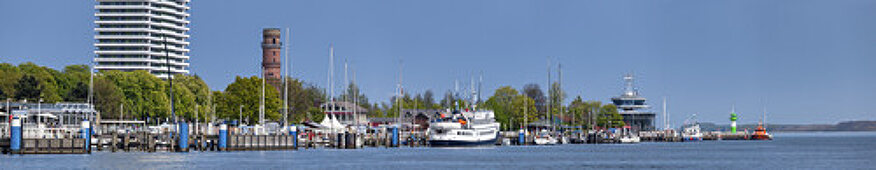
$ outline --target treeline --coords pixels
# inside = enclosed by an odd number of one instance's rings
[[[171,120],[169,88],[169,82],[156,77],[145,71],[101,71],[93,76],[94,104],[103,119],[113,119],[146,120],[152,123]],[[192,121],[196,119],[203,121],[214,119],[236,120],[241,117],[247,122],[255,124],[258,118],[261,90],[261,77],[238,77],[222,91],[212,91],[199,76],[176,74],[173,81],[174,112],[178,119]],[[90,69],[88,65],[70,65],[59,71],[27,62],[17,66],[7,63],[0,63],[0,98],[18,101],[36,102],[41,99],[45,103],[68,102],[87,102],[89,89]],[[309,119],[320,121],[323,117],[318,105],[325,101],[319,88],[291,78],[288,82],[290,123]],[[281,120],[282,98],[272,86],[266,84],[265,116],[267,120]]]
[[[39,98],[46,102],[53,102],[66,101],[83,102],[87,100],[88,90],[89,67],[82,65],[73,65],[65,67],[62,71],[59,71],[45,67],[39,66],[32,63],[24,63],[17,66],[7,63],[0,63],[0,98],[4,99],[9,99],[18,101],[22,100],[26,100],[30,102],[38,102]]]
[[[523,126],[524,122],[532,123],[539,121],[548,122],[556,125],[579,126],[590,128],[591,122],[600,127],[620,127],[625,125],[621,117],[618,112],[617,107],[612,104],[603,104],[598,101],[583,101],[582,96],[577,96],[569,105],[563,105],[566,95],[558,83],[554,83],[546,96],[537,84],[528,84],[523,87],[522,92],[509,86],[505,86],[498,88],[495,92],[483,105],[495,112],[497,121],[501,122],[505,128],[518,128]]]
[[[523,126],[523,122],[550,121],[556,124],[579,126],[588,126],[592,121],[601,127],[616,127],[623,126],[622,118],[614,105],[593,101],[583,101],[579,95],[568,105],[562,104],[567,96],[557,83],[553,83],[546,95],[537,84],[527,84],[519,91],[509,86],[500,87],[486,100],[475,104],[480,108],[495,110],[497,120],[507,128]],[[94,75],[94,104],[103,119],[129,119],[146,120],[150,122],[163,122],[171,119],[168,81],[157,78],[146,71],[102,71]],[[173,84],[174,112],[178,119],[193,121],[208,121],[213,119],[236,120],[240,119],[249,124],[257,123],[260,103],[262,79],[258,77],[238,77],[222,91],[212,91],[198,75],[174,75]],[[0,63],[0,99],[10,99],[20,101],[36,102],[41,99],[46,103],[65,102],[86,102],[88,97],[90,69],[88,65],[70,65],[59,71],[27,62],[17,66],[6,63]],[[385,102],[370,102],[357,85],[351,82],[344,91],[333,100],[353,102],[368,110],[369,117],[397,117],[399,106],[403,109],[443,109],[457,107],[466,108],[470,107],[469,101],[449,91],[445,92],[442,99],[436,101],[436,96],[431,90],[412,94],[408,93]],[[328,100],[324,89],[297,79],[290,78],[287,82],[289,112],[289,121],[295,123],[306,121],[320,122],[324,115],[319,105]],[[269,84],[265,84],[265,120],[282,121],[283,106],[282,91],[277,91]]]

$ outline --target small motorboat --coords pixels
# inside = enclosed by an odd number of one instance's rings
[[[629,126],[625,126],[622,130],[624,131],[621,133],[620,142],[623,143],[639,143],[641,140],[639,136],[631,132],[630,128]]]
[[[542,129],[535,137],[534,141],[536,145],[554,145],[558,143],[558,140],[552,136],[550,134],[546,129]]]

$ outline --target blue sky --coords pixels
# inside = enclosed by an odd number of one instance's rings
[[[387,1],[328,0],[322,1],[251,0],[243,1],[194,0],[191,6],[191,70],[201,76],[215,90],[221,90],[238,75],[246,76],[257,75],[259,70],[261,29],[268,27],[292,28],[293,76],[322,86],[326,84],[328,45],[333,42],[336,51],[337,89],[341,89],[344,57],[349,60],[365,93],[374,101],[385,101],[394,93],[399,59],[404,60],[404,87],[410,92],[422,92],[430,88],[439,95],[452,88],[455,79],[465,82],[480,72],[484,72],[484,90],[487,95],[500,86],[509,85],[519,89],[526,83],[546,84],[547,57],[563,64],[563,82],[570,99],[578,95],[589,100],[607,101],[622,91],[622,75],[633,72],[638,76],[638,87],[656,111],[660,111],[660,98],[667,96],[673,125],[679,125],[689,114],[698,113],[701,121],[728,123],[730,107],[735,104],[741,123],[756,123],[766,102],[771,123],[833,123],[847,120],[876,119],[872,105],[876,100],[876,22],[876,0],[770,0],[703,1],[691,0],[649,1],[528,1],[511,0]],[[16,1],[2,0],[0,6],[0,62],[19,63],[28,61],[57,68],[70,64],[88,64],[93,56],[93,0]]]

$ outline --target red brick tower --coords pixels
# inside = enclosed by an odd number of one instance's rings
[[[282,43],[280,39],[281,35],[281,30],[277,28],[267,28],[263,30],[263,40],[262,44],[263,54],[262,62],[264,78],[266,78],[267,83],[275,87],[275,90],[280,91],[281,87],[281,68],[282,62],[281,53]]]

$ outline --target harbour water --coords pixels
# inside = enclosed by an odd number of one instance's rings
[[[774,141],[710,141],[679,143],[599,144],[600,145],[584,144],[545,146],[511,146],[476,148],[371,148],[352,150],[317,149],[290,151],[197,152],[183,153],[103,152],[81,155],[0,155],[0,169],[28,169],[32,168],[49,169],[213,169],[587,169],[591,168],[598,169],[737,169],[872,169],[876,164],[876,132],[826,132],[822,133],[776,133]]]

